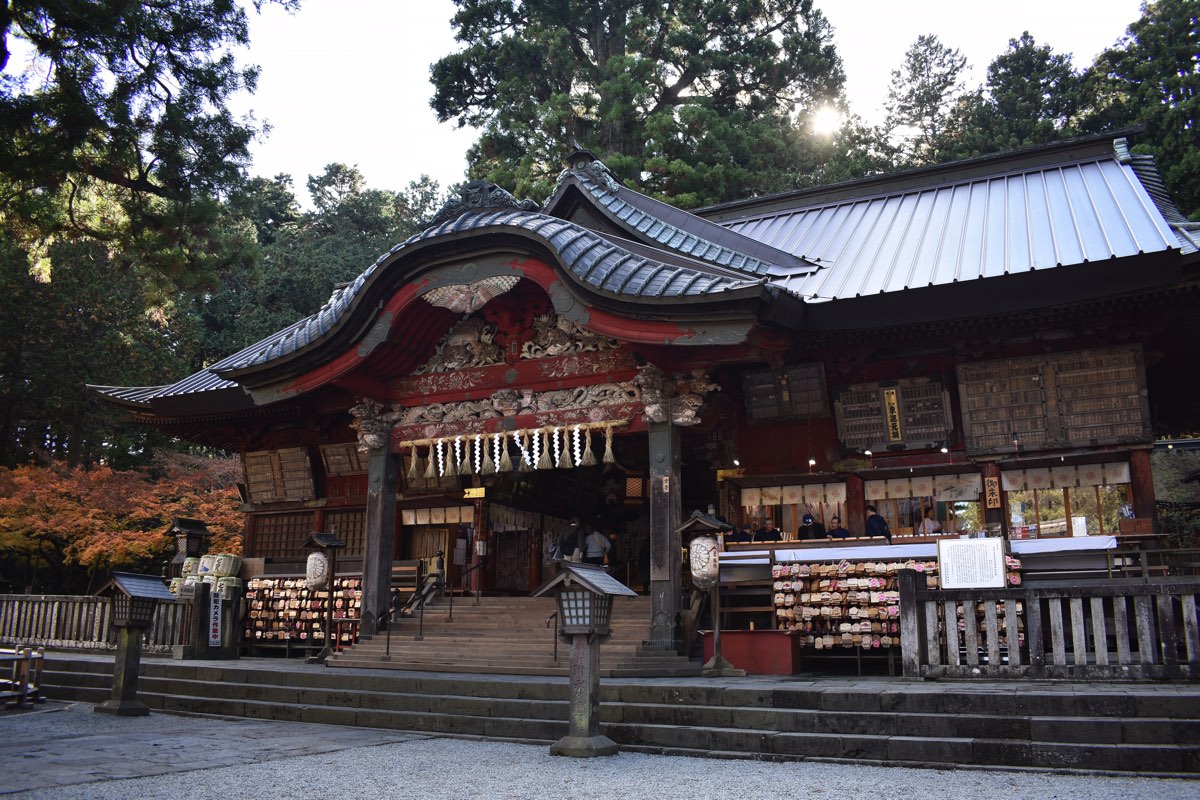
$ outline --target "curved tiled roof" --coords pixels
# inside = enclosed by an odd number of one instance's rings
[[[761,286],[765,281],[681,257],[659,260],[634,251],[640,248],[597,233],[572,222],[534,212],[512,209],[473,211],[424,230],[392,248],[347,285],[337,288],[318,312],[255,343],[174,384],[134,389],[119,387],[91,387],[111,398],[129,404],[148,406],[152,400],[164,397],[240,388],[240,384],[227,376],[241,370],[266,365],[318,342],[342,322],[366,285],[376,276],[384,265],[404,250],[440,239],[470,233],[515,234],[539,243],[556,253],[563,266],[596,291],[633,298],[699,298],[739,289]]]
[[[720,267],[762,277],[802,274],[816,270],[819,266],[788,251],[781,250],[621,186],[612,181],[599,181],[587,170],[571,170],[564,173],[563,180],[571,179],[603,209],[610,221],[630,234],[670,251]],[[564,192],[561,184],[547,205],[551,209]]]

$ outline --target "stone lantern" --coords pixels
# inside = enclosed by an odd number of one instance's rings
[[[550,754],[577,757],[591,757],[617,754],[618,744],[599,733],[599,645],[610,637],[613,599],[617,596],[636,596],[635,592],[612,577],[604,566],[563,561],[560,565],[563,571],[534,591],[533,596],[542,596],[556,589],[561,636],[571,643],[569,726],[567,735],[551,746]]]
[[[191,557],[199,557],[207,553],[209,540],[211,533],[203,521],[187,518],[176,518],[167,533],[176,537],[177,551],[169,565],[169,578],[181,577],[185,559]]]
[[[112,698],[94,707],[94,711],[122,716],[139,716],[149,714],[149,708],[137,699],[137,686],[140,668],[140,658],[145,629],[151,626],[154,614],[160,602],[176,600],[159,576],[113,573],[112,578],[97,594],[112,594],[112,624],[117,630],[118,644],[114,668]]]

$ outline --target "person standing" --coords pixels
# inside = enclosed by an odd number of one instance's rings
[[[585,535],[577,516],[572,516],[567,527],[561,532],[558,543],[558,559],[578,562],[582,555],[582,549],[585,544]]]
[[[584,563],[599,565],[603,565],[608,554],[612,547],[612,543],[600,529],[594,529],[585,537],[585,542],[583,559]]]
[[[932,506],[926,509],[926,510],[919,529],[920,533],[924,535],[929,535],[941,532],[943,531],[943,527],[936,517],[936,509]]]
[[[866,536],[871,537],[881,536],[886,539],[889,546],[892,542],[892,537],[887,520],[877,513],[875,506],[869,505],[865,507],[867,512],[866,529]]]

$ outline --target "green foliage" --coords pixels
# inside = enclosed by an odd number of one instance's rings
[[[1082,102],[1080,74],[1074,70],[1070,55],[1056,54],[1048,45],[1038,45],[1027,31],[1019,39],[1009,40],[1009,49],[989,64],[985,89],[961,95],[949,115],[943,134],[933,148],[934,161],[948,161],[996,152],[1040,145],[1078,134],[1077,120]]]
[[[962,75],[967,66],[967,60],[959,51],[942,44],[935,35],[920,35],[907,50],[900,68],[892,72],[892,80],[885,106],[888,113],[884,128],[900,142],[905,159],[911,164],[930,163],[937,143],[945,127],[947,118],[957,96],[963,89]]]
[[[1171,535],[1176,545],[1190,547],[1200,546],[1200,480],[1185,480],[1200,473],[1200,450],[1175,448],[1170,450],[1156,448],[1151,455],[1151,463],[1159,524],[1162,530]]]
[[[627,183],[686,207],[788,187],[779,175],[798,172],[795,135],[787,121],[792,113],[839,100],[844,77],[828,23],[810,0],[723,0],[559,2],[540,0],[455,0],[459,10],[452,21],[465,48],[436,62],[430,72],[435,91],[431,104],[440,118],[483,129],[469,156],[472,178],[485,178],[510,188],[519,196],[547,196],[575,140],[594,151]]]
[[[118,463],[146,446],[147,430],[132,431],[118,424],[118,411],[93,395],[84,384],[144,385],[162,382],[166,375],[178,374],[193,345],[197,331],[178,315],[175,302],[145,283],[95,240],[76,237],[57,239],[46,252],[58,264],[52,281],[29,275],[27,254],[9,239],[0,248],[0,289],[5,299],[0,305],[0,465],[14,465],[32,460],[63,459],[74,465],[104,459]]]
[[[231,50],[248,42],[246,12],[235,0],[187,0],[108,3],[41,0],[2,4],[0,24],[0,217],[25,248],[35,269],[47,271],[49,244],[60,236],[104,241],[122,260],[159,273],[174,285],[189,288],[213,284],[229,247],[221,242],[219,195],[240,184],[255,129],[248,121],[235,119],[224,104],[231,93],[254,88],[258,70],[236,65]],[[292,9],[298,0],[277,0]]]
[[[1084,123],[1089,130],[1103,130],[1144,124],[1145,132],[1137,138],[1156,159],[1156,163],[1181,210],[1193,220],[1200,220],[1200,125],[1200,65],[1197,58],[1200,47],[1200,3],[1195,0],[1160,0],[1144,4],[1142,17],[1129,26],[1127,33],[1117,45],[1101,54],[1085,77],[1088,114]]]
[[[400,192],[369,189],[357,168],[331,163],[323,173],[306,181],[316,210],[307,214],[299,212],[289,176],[253,181],[231,203],[245,215],[244,222],[258,233],[257,258],[228,273],[219,289],[195,301],[195,309],[206,333],[197,367],[212,363],[321,309],[335,286],[353,279],[396,243],[419,231],[444,200],[437,183],[424,176]]]

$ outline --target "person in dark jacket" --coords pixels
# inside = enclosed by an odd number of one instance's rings
[[[875,507],[872,504],[865,507],[867,512],[866,527],[866,536],[871,537],[881,536],[886,539],[889,545],[892,543],[892,537],[888,523],[885,518],[878,514]]]
[[[850,534],[848,530],[842,526],[839,517],[835,516],[830,519],[831,528],[827,531],[827,537],[831,539],[840,538],[849,538]]]
[[[776,527],[773,519],[768,518],[764,520],[764,525],[755,532],[753,542],[778,542],[782,541],[782,532]]]
[[[571,517],[569,525],[561,532],[558,543],[559,558],[563,560],[579,561],[582,556],[582,550],[585,545],[586,534],[581,525],[578,517]]]
[[[814,516],[810,513],[805,513],[802,518],[802,524],[798,530],[797,534],[797,538],[801,540],[807,540],[823,538],[826,536],[826,531],[823,525],[815,520]]]

